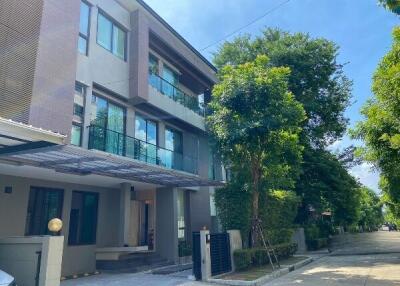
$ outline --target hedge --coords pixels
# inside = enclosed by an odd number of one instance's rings
[[[243,249],[234,251],[234,263],[237,271],[245,270],[253,266],[259,266],[268,264],[269,260],[267,250],[264,248],[254,248],[250,249]],[[293,256],[297,249],[297,243],[284,243],[282,244],[274,245],[273,247],[277,256],[279,260]]]
[[[327,238],[316,238],[318,239],[307,240],[306,242],[308,250],[316,250],[320,249],[324,247],[327,247],[329,243],[329,239]]]

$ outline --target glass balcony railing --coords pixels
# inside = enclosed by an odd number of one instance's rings
[[[183,171],[195,174],[198,174],[198,168],[197,159],[192,157],[186,156],[180,153],[172,151],[144,141],[126,135],[122,133],[106,129],[92,124],[89,128],[89,142],[88,149],[94,149],[139,160],[144,162],[161,166],[171,169]]]
[[[167,96],[177,102],[188,108],[198,114],[204,117],[205,115],[205,111],[204,107],[200,104],[199,99],[193,96],[188,95],[172,84],[159,76],[153,73],[149,73],[149,85],[156,89],[161,93]]]

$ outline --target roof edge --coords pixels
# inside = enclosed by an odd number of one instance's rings
[[[204,62],[213,70],[216,72],[219,70],[208,60],[195,48],[181,35],[170,25],[156,12],[147,4],[142,0],[136,0],[141,6],[159,21],[173,34],[180,40],[193,52]]]

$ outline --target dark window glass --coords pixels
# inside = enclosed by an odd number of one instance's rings
[[[182,153],[182,133],[172,129],[168,128],[166,128],[165,133],[165,147],[166,149],[180,153]]]
[[[96,242],[97,219],[98,205],[98,194],[96,193],[73,191],[72,196],[70,218],[69,234],[68,241],[69,245],[95,244]]]
[[[74,103],[74,105],[73,114],[81,118],[83,117],[84,109],[84,107],[78,104]]]
[[[51,219],[56,218],[61,219],[62,214],[63,196],[63,190],[58,189],[35,187],[31,187],[29,197],[28,208],[26,222],[26,235],[47,235],[51,233],[48,229],[48,223]]]
[[[87,55],[88,51],[89,29],[90,31],[90,7],[87,3],[82,1],[81,3],[80,12],[80,20],[79,31],[78,48],[79,52],[85,55]]]
[[[116,24],[110,19],[102,13],[99,13],[98,18],[97,40],[98,44],[111,52],[118,57],[124,60],[126,59],[126,53],[127,33]]]

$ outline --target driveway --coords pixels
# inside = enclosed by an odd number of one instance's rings
[[[189,280],[187,276],[191,275],[191,270],[185,271],[168,275],[157,275],[140,273],[134,274],[102,274],[95,276],[70,280],[62,281],[61,286],[121,286],[178,286],[200,286],[211,285],[204,283]]]
[[[334,238],[332,254],[318,259],[305,267],[290,273],[282,277],[267,283],[266,286],[289,286],[293,285],[300,286],[341,286],[345,285],[352,286],[378,286],[400,285],[400,232],[377,232],[373,233],[346,235]],[[130,285],[141,286],[195,286],[216,285],[192,281],[187,278],[191,274],[191,270],[168,275],[136,274],[115,274],[117,275],[106,274],[62,282],[61,286],[75,286],[79,285],[86,286],[104,285],[111,286],[126,286]]]
[[[323,285],[330,286],[342,285],[357,286],[379,286],[400,285],[400,233],[390,232],[378,232],[352,235],[346,235],[334,238],[333,251],[332,255],[324,257],[303,268],[288,274],[267,284],[269,286],[288,286],[292,285],[317,286]]]

